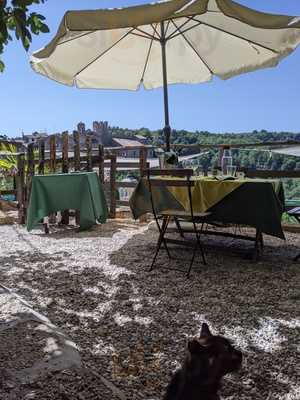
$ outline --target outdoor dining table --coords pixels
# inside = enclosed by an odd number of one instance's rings
[[[281,224],[281,218],[284,211],[284,192],[282,183],[278,180],[270,180],[241,178],[201,177],[193,177],[195,184],[192,190],[192,199],[194,212],[211,212],[211,220],[224,223],[249,226],[255,228],[259,232],[285,239]],[[184,188],[178,187],[153,188],[154,203],[158,213],[170,209],[187,209],[188,205],[188,193]],[[149,188],[146,179],[142,178],[138,184],[130,199],[130,205],[134,218],[138,218],[147,213],[152,213]]]
[[[80,211],[80,230],[88,229],[98,221],[101,223],[105,223],[108,216],[108,209],[103,189],[98,176],[96,172],[82,172],[78,173],[41,175],[34,176],[32,180],[32,186],[29,205],[27,215],[27,230],[30,231],[44,218],[55,212],[67,210],[71,209]]]

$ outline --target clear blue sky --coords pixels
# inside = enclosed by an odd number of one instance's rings
[[[132,92],[118,91],[80,90],[63,86],[36,74],[30,68],[27,55],[18,42],[8,45],[3,57],[6,64],[5,74],[0,74],[0,133],[10,136],[20,135],[23,130],[27,133],[37,130],[45,130],[49,133],[75,129],[76,123],[82,120],[90,126],[93,120],[108,120],[110,124],[131,128],[146,127],[153,129],[163,127],[163,103],[162,90]],[[296,52],[282,62],[279,67],[255,72],[225,81],[215,79],[212,83],[197,85],[175,85],[170,87],[170,114],[172,127],[177,129],[198,130],[206,130],[214,132],[228,132],[251,131],[255,129],[282,130],[300,132],[300,47]],[[37,50],[47,44],[56,32],[59,23],[65,11],[69,9],[77,9],[117,7],[147,3],[142,0],[48,0],[46,4],[36,8],[46,17],[51,33],[34,38],[31,51]],[[300,0],[236,0],[243,4],[262,11],[300,16]]]

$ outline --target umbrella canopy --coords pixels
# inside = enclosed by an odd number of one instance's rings
[[[222,79],[227,79],[236,75],[262,68],[276,66],[279,61],[291,53],[300,42],[300,18],[267,14],[255,11],[240,5],[230,0],[173,0],[160,3],[132,7],[121,9],[78,11],[70,11],[66,13],[54,38],[45,48],[33,54],[31,64],[35,71],[61,83],[81,88],[121,89],[137,90],[142,84],[147,90],[164,86],[165,112],[165,128],[168,148],[170,131],[169,122],[167,84],[182,83],[200,83],[209,81],[215,75]]]

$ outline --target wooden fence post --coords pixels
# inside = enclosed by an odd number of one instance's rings
[[[81,166],[80,159],[80,133],[77,131],[73,131],[74,149],[74,170],[76,171],[80,171]],[[75,221],[76,225],[79,225],[80,223],[80,214],[79,210],[76,210],[75,213]]]
[[[140,164],[140,173],[142,176],[142,171],[147,168],[147,149],[145,148],[140,148],[139,156]]]
[[[55,173],[56,171],[56,135],[52,135],[51,137],[50,135],[50,171],[51,173]],[[56,214],[51,214],[49,217],[49,222],[52,223],[56,223]]]
[[[26,203],[25,210],[25,218],[26,216],[30,198],[32,182],[32,177],[34,176],[35,172],[34,148],[34,144],[29,144],[27,148],[27,161],[26,182],[26,200],[25,205]]]
[[[110,218],[115,218],[116,216],[116,182],[117,162],[117,158],[116,154],[112,154],[111,157],[110,179],[110,198],[111,196],[110,203]]]
[[[87,135],[86,138],[86,144],[87,164],[86,163],[87,167],[86,170],[89,172],[93,171],[92,160],[92,140],[91,135]]]
[[[45,171],[45,141],[40,141],[39,144],[39,159],[38,172],[40,175],[44,175]]]
[[[99,145],[99,178],[101,183],[104,184],[104,149],[103,145]]]
[[[139,158],[140,160],[140,175],[142,178],[142,171],[146,169],[148,165],[147,160],[147,148],[140,148]],[[143,223],[147,222],[147,215],[144,215],[139,218],[139,220],[142,224]]]
[[[21,224],[25,224],[25,158],[24,154],[19,154],[17,157],[17,182],[16,180],[17,188],[17,192],[18,212],[18,223]]]
[[[50,138],[50,171],[51,173],[55,173],[56,171],[56,135],[52,135]]]
[[[80,171],[80,135],[78,131],[73,131],[74,149],[74,170],[76,171]]]
[[[68,132],[63,132],[62,135],[62,172],[64,173],[68,173],[69,171],[69,137]],[[62,218],[61,223],[67,225],[69,224],[69,210],[64,210],[62,213]]]
[[[69,171],[69,139],[68,132],[63,132],[62,135],[62,172],[64,173],[68,173]]]

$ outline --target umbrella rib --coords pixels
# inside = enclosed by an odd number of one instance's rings
[[[59,46],[72,41],[79,39],[90,34],[96,32],[94,31],[90,31],[88,32],[87,32],[76,37],[68,39],[64,41],[57,44],[57,46]]]
[[[152,36],[147,32],[146,32],[141,29],[137,27],[134,27],[133,30],[136,30],[142,34],[146,36],[143,36],[151,40],[153,39],[158,41],[161,39],[159,39],[154,36],[156,35]],[[133,33],[134,34],[138,35],[139,34]]]
[[[98,60],[104,55],[118,44],[130,34],[136,28],[133,28],[129,31],[118,40],[111,46],[99,55],[93,60],[89,63],[87,65],[74,75],[74,77],[76,77],[81,73],[88,68],[95,62]]]
[[[151,24],[152,27],[157,36],[157,37],[160,41],[161,37],[161,36],[157,30],[157,25],[159,24],[156,23],[155,27],[154,24]]]
[[[150,54],[151,52],[154,39],[155,38],[153,38],[150,43],[150,44],[147,55],[146,60],[143,71],[142,76],[140,82],[143,82],[145,73],[147,68],[150,56]]]
[[[170,20],[168,20],[167,25],[165,31],[165,35],[167,35],[170,23]]]
[[[133,32],[130,34],[136,36],[149,40],[155,40],[159,41],[160,40],[154,37],[151,37],[140,34]]]
[[[193,29],[202,24],[202,22],[199,22],[192,26],[188,28],[183,31],[180,31],[181,28],[193,19],[191,18],[187,21],[182,25],[181,25],[180,29],[176,29],[167,39],[168,40],[173,39],[178,36],[182,35],[183,33],[188,32],[188,31]],[[175,33],[178,32],[179,30],[179,33]],[[172,21],[173,23],[173,20]]]
[[[166,37],[166,41],[167,40],[171,39],[176,36],[176,34],[179,30],[179,28],[176,28],[170,35]],[[180,27],[180,29],[182,28],[191,21],[192,18],[191,17],[187,17],[187,20],[183,23],[182,24]],[[173,19],[170,19],[169,22],[173,22]]]
[[[224,33],[230,35],[247,42],[249,44],[257,45],[258,46],[272,52],[276,54],[279,54],[278,51],[263,45],[257,42],[250,40],[249,40],[246,38],[230,32],[225,30],[221,28],[216,27],[212,25],[202,21],[200,21],[194,17],[191,18],[195,21],[200,22],[204,25]]]
[[[185,33],[181,33],[182,37],[184,38],[187,43],[192,49],[199,58],[201,61],[206,67],[210,72],[213,76],[214,74],[214,73],[210,66],[207,63],[201,56],[197,50],[195,48],[192,43],[188,40],[184,34]],[[172,23],[178,28],[175,22],[172,19]],[[179,27],[179,32],[181,32],[180,29]]]

